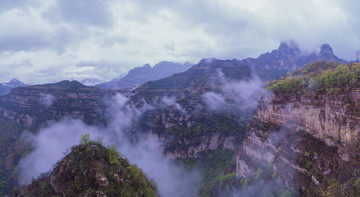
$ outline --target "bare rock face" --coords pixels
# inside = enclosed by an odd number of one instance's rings
[[[298,101],[282,104],[277,104],[273,103],[269,100],[265,101],[259,108],[257,114],[257,119],[264,123],[271,123],[279,125],[285,125],[291,122],[294,129],[303,130],[310,133],[315,137],[324,141],[330,146],[346,147],[355,145],[358,143],[360,128],[358,122],[360,115],[359,97],[360,89],[357,89],[346,95],[328,96],[323,98],[324,102],[320,105],[310,102],[306,98],[302,98]]]
[[[360,118],[359,95],[359,90],[357,89],[345,95],[325,96],[316,100],[303,96],[291,98],[286,102],[280,102],[276,96],[261,99],[258,109],[254,119],[251,123],[243,144],[237,151],[236,160],[236,175],[241,178],[250,178],[258,168],[264,168],[267,164],[273,166],[278,181],[306,196],[321,196],[325,193],[335,195],[342,193],[352,195],[357,193],[354,184],[360,165],[360,156],[358,151],[360,126],[358,122]]]

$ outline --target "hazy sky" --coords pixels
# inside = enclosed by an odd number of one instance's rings
[[[230,58],[239,58],[254,57],[278,47],[280,41],[293,39],[298,43],[301,49],[310,52],[319,47],[321,43],[329,43],[338,56],[349,60],[354,58],[354,51],[360,48],[359,0],[195,0],[45,0],[0,0],[0,72],[1,82],[16,78],[28,83],[54,82],[64,79],[80,79],[92,77],[107,81],[127,72],[130,68],[148,63],[154,64],[162,60],[181,62],[189,61],[196,63],[203,57]]]

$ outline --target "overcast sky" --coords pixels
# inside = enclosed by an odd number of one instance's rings
[[[278,47],[280,41],[293,40],[297,42],[301,49],[310,52],[324,43],[328,43],[333,47],[335,54],[348,60],[355,58],[354,51],[360,48],[359,0],[194,0],[31,0],[0,0],[0,72],[1,82],[16,78],[27,83],[38,83],[51,82],[68,79],[98,78],[106,82],[125,73],[133,67],[147,63],[154,64],[163,60],[173,61],[182,63],[188,61],[195,63],[205,57],[213,57],[223,59],[254,57]]]

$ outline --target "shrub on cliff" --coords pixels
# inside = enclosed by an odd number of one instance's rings
[[[288,77],[277,80],[270,82],[267,88],[268,90],[272,90],[276,95],[282,95],[286,97],[293,95],[321,95],[325,94],[330,95],[335,95],[344,94],[349,92],[356,88],[360,88],[360,64],[339,65],[335,64],[331,64],[327,62],[316,62],[306,66],[300,70],[289,73]]]

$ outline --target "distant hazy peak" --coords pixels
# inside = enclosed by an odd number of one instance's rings
[[[187,62],[183,64],[166,61],[162,61],[151,67],[151,64],[146,64],[140,67],[136,67],[130,70],[125,76],[114,79],[112,81],[99,84],[98,87],[109,88],[115,88],[113,89],[124,88],[135,87],[144,83],[148,81],[161,79],[172,75],[176,73],[183,72],[190,68],[193,64]]]
[[[88,78],[81,80],[80,84],[81,83],[84,85],[89,86],[93,86],[101,83],[101,80],[94,78]]]
[[[2,85],[12,88],[18,87],[20,86],[24,86],[28,85],[24,83],[14,78],[15,79],[13,79],[6,83],[2,83]]]
[[[320,50],[319,55],[323,55],[327,54],[334,55],[332,47],[328,44],[322,44],[321,48],[321,52]]]
[[[24,83],[14,78],[8,83]]]
[[[144,64],[142,67],[142,68],[146,68],[151,69],[151,65],[147,63],[148,64]]]
[[[292,41],[288,41],[288,42],[283,41],[282,43],[281,41],[279,48],[278,47],[278,52],[286,53],[291,52],[300,53],[300,50],[296,42]]]
[[[205,65],[205,67],[210,66],[218,59],[212,58],[205,58],[201,59],[198,63],[198,64],[195,65],[191,68],[197,69],[195,68],[199,69],[203,68]]]

